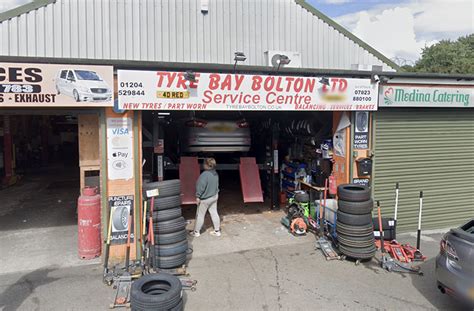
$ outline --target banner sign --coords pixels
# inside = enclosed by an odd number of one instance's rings
[[[116,180],[120,179],[127,180],[133,178],[133,136],[132,119],[124,117],[122,118],[107,118],[107,150],[108,176],[109,180]]]
[[[196,73],[191,75],[186,73],[178,72],[144,71],[118,70],[118,100],[120,109],[129,110],[214,110],[223,111],[227,110],[264,111],[268,110],[277,111],[342,111],[361,110],[368,111],[377,109],[378,84],[371,83],[370,79],[355,79],[312,77],[282,76],[254,75],[211,73]]]
[[[444,107],[466,107],[464,108],[474,107],[474,87],[469,87],[461,86],[457,87],[449,86],[415,86],[384,85],[382,88],[382,92],[383,100],[380,101],[379,106],[382,107]]]
[[[113,66],[101,66],[54,64],[12,63],[0,63],[0,107],[94,107],[100,107],[113,106]]]
[[[109,204],[110,210],[112,214],[111,240],[111,244],[124,244],[127,242],[128,234],[128,225],[129,215],[131,219],[131,217],[133,210],[134,195],[123,195],[121,196],[113,196],[109,197]],[[130,242],[133,242],[134,234],[134,227],[132,223],[131,225]]]
[[[362,150],[369,149],[369,112],[357,111],[355,114],[355,118],[354,141],[354,150]]]

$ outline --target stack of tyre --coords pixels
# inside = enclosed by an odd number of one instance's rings
[[[376,249],[373,231],[372,216],[372,212],[374,204],[371,195],[370,187],[354,184],[346,184],[338,186],[338,206],[336,228],[340,252],[349,257],[356,259],[369,259],[374,257]]]
[[[153,211],[152,215],[153,221],[153,232],[155,245],[151,252],[153,260],[153,265],[155,269],[170,269],[179,267],[185,264],[187,255],[188,245],[186,228],[186,220],[182,217],[181,200],[181,185],[179,180],[167,180],[167,181],[147,183],[143,186],[144,191],[158,189],[158,195],[154,199]]]
[[[182,296],[182,286],[180,281],[176,276],[164,273],[146,275],[135,281],[132,285],[130,294],[131,310],[134,311],[148,311],[161,310],[180,311],[184,309]]]

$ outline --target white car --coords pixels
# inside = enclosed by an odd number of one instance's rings
[[[70,96],[74,98],[76,102],[87,101],[91,102],[96,101],[112,101],[112,90],[107,84],[96,72],[88,70],[78,69],[64,69],[59,71],[56,80],[56,89],[58,93]]]

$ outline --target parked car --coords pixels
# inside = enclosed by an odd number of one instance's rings
[[[74,98],[76,102],[87,101],[91,102],[94,101],[110,101],[112,98],[112,90],[108,85],[96,72],[87,70],[77,69],[72,70],[64,69],[59,71],[56,80],[56,89],[59,94],[63,94]]]
[[[180,123],[179,140],[181,153],[211,153],[234,152],[244,153],[249,151],[251,143],[251,135],[248,122],[240,116],[228,120],[216,119],[195,118],[187,119]]]
[[[436,274],[438,287],[442,293],[447,293],[460,299],[474,308],[474,218],[459,228],[452,229],[444,235],[440,243],[440,252],[436,259]]]

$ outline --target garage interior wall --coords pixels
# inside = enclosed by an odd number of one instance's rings
[[[374,113],[375,137],[374,152],[374,198],[381,201],[383,217],[392,217],[394,212],[396,182],[400,182],[400,190],[398,216],[398,231],[413,231],[417,229],[419,204],[419,192],[424,191],[422,229],[446,228],[457,226],[474,216],[474,109],[436,109],[392,109],[382,109]]]

